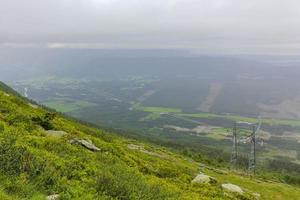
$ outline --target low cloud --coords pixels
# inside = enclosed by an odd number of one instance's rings
[[[30,47],[41,46],[49,48],[183,48],[198,49],[199,52],[220,53],[299,53],[300,31],[300,0],[254,0],[250,1],[232,0],[126,0],[28,0],[24,1],[12,0],[0,0],[0,40],[1,46],[22,47],[26,46]]]

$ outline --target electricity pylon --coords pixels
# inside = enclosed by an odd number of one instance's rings
[[[257,126],[254,125],[252,128],[252,131],[250,143],[251,146],[249,159],[248,170],[249,172],[253,172],[253,174],[255,174],[256,166],[256,135],[260,129],[262,121],[260,117],[259,118],[258,117],[259,121],[259,122]]]
[[[252,129],[252,133],[250,137],[250,153],[249,157],[248,170],[249,172],[253,172],[255,175],[256,161],[256,141],[255,130],[255,126],[253,126]]]
[[[256,164],[256,132],[257,134],[259,130],[261,125],[261,119],[259,116],[259,121],[258,125],[256,125],[252,123],[244,122],[235,122],[233,128],[233,139],[232,137],[233,142],[230,162],[232,166],[236,165],[238,152],[237,145],[237,136],[238,128],[246,128],[251,130],[251,135],[250,135],[245,139],[250,141],[250,153],[248,163],[248,170],[249,172],[253,172],[253,174],[255,174]]]
[[[235,121],[233,128],[233,136],[232,140],[233,142],[232,149],[231,158],[230,162],[232,166],[235,165],[236,165],[237,159],[237,124]]]

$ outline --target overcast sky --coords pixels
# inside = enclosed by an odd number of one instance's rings
[[[41,46],[52,48],[70,47],[75,48],[101,48],[105,47],[114,48],[191,48],[201,53],[288,53],[295,54],[300,53],[300,0],[295,0],[0,0],[0,46],[21,47],[30,47]]]

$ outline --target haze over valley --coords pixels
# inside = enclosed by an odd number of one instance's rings
[[[234,121],[243,120],[257,123],[260,116],[264,121],[257,141],[262,145],[258,146],[260,156],[258,162],[264,163],[266,157],[276,159],[283,156],[288,158],[291,162],[300,163],[299,135],[300,127],[299,119],[300,107],[298,83],[299,71],[297,67],[297,56],[253,55],[195,55],[191,50],[162,50],[130,49],[92,50],[52,49],[18,50],[10,49],[5,57],[18,62],[2,63],[8,70],[1,76],[15,89],[21,94],[41,104],[81,120],[100,126],[122,130],[127,130],[130,136],[186,146],[191,146],[196,149],[203,151],[204,146],[221,151],[229,156],[231,149],[231,131]],[[244,145],[244,153],[247,153],[247,145]],[[18,70],[12,65],[20,66]],[[225,157],[224,161],[228,161],[229,157]],[[16,80],[16,75],[20,77]]]
[[[232,0],[69,0],[0,0],[0,200],[203,200],[300,200],[300,194],[300,19],[300,0],[254,0],[250,1]]]

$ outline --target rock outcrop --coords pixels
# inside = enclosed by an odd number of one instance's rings
[[[86,148],[92,151],[100,151],[100,148],[96,147],[90,140],[87,140],[75,138],[76,139],[72,139],[68,142],[70,142],[70,144],[77,144],[81,145]]]
[[[228,184],[223,184],[221,185],[222,189],[230,192],[241,194],[243,194],[243,190],[238,186],[233,184],[227,183]]]
[[[218,181],[214,178],[210,176],[206,175],[202,173],[198,174],[192,181],[192,183],[204,183],[213,184],[217,182]]]

